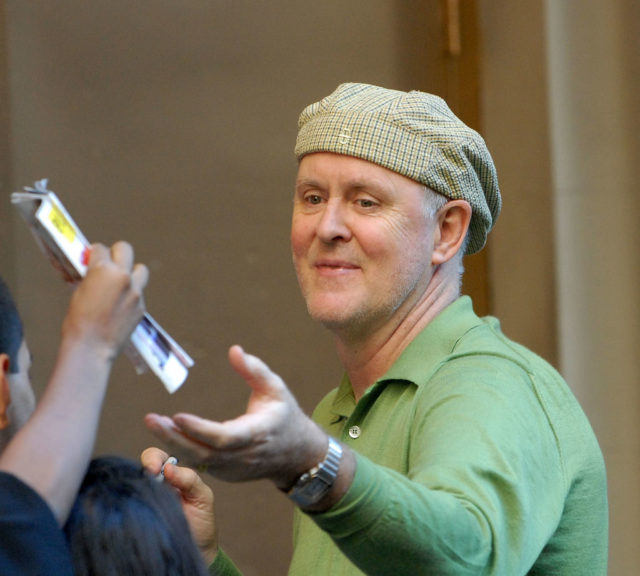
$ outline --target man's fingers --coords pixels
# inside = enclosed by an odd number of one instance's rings
[[[282,380],[258,357],[248,354],[238,345],[234,345],[229,350],[228,356],[230,364],[234,369],[251,387],[254,391],[267,395],[272,395],[274,392],[279,391],[285,386]]]
[[[222,423],[208,420],[192,414],[174,414],[173,421],[185,435],[217,451],[229,451],[241,449],[254,443],[256,437],[260,435],[259,426],[255,423],[256,418],[251,415],[242,415],[237,418]]]
[[[165,440],[169,441],[176,435],[180,435],[180,430],[174,423],[172,419],[166,416],[151,413],[146,415],[144,418],[144,422],[148,429],[155,434]]]
[[[169,456],[165,451],[155,447],[149,447],[143,451],[140,458],[142,466],[148,470],[151,474],[156,475],[161,471],[162,466]]]
[[[229,350],[229,360],[233,368],[246,380],[254,378],[265,378],[272,372],[265,363],[257,357],[246,353],[239,345],[234,345]]]
[[[147,427],[153,434],[171,447],[171,451],[181,459],[185,459],[185,462],[198,464],[205,461],[210,452],[210,447],[205,444],[187,436],[182,429],[175,425],[172,419],[166,416],[162,416],[155,414],[148,414],[144,420]]]

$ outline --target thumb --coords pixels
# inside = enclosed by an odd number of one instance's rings
[[[281,393],[285,387],[284,383],[278,375],[273,372],[262,360],[255,356],[248,354],[238,345],[234,345],[229,350],[229,361],[234,370],[244,379],[254,391],[263,394],[270,395],[274,393]]]

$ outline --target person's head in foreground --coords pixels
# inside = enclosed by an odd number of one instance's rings
[[[69,518],[64,529],[71,551],[76,576],[112,576],[130,574],[149,576],[187,576],[207,574],[206,567],[192,536],[177,495],[172,487],[152,476],[137,463],[124,458],[112,456],[92,460]]]

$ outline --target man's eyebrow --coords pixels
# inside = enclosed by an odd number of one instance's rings
[[[365,182],[359,179],[348,182],[347,189],[353,190],[368,189],[375,189],[380,188],[376,181],[369,181]]]
[[[357,178],[347,182],[346,189],[353,192],[367,192],[375,194],[385,193],[388,189],[388,188],[383,181],[376,179],[370,179],[364,180]]]
[[[303,188],[321,188],[321,185],[317,179],[309,178],[299,178],[301,179],[296,180],[295,186],[296,190]]]

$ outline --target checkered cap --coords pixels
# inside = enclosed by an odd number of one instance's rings
[[[339,86],[331,95],[305,108],[299,118],[295,154],[299,160],[305,155],[316,152],[331,152],[353,156],[375,163],[419,182],[450,199],[465,199],[473,207],[467,255],[481,250],[500,211],[501,199],[495,167],[482,137],[457,118],[441,98],[419,91],[404,92],[358,83],[347,83]]]

